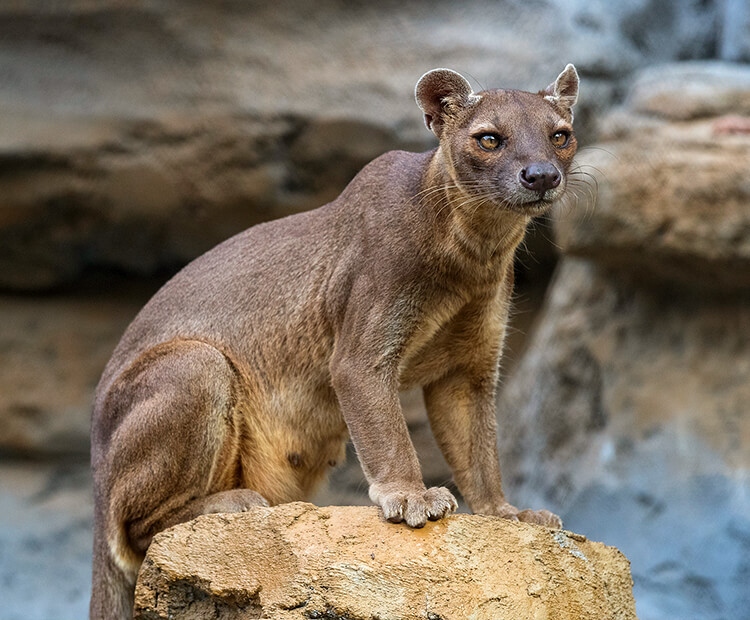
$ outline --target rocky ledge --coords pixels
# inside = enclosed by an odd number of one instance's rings
[[[257,508],[246,513],[207,515],[159,534],[152,543],[140,573],[136,593],[135,620],[179,617],[185,620],[225,618],[327,619],[494,619],[636,619],[629,561],[616,549],[572,533],[491,517],[459,514],[417,530],[384,522],[376,507],[318,507],[305,503],[294,503],[270,508]]]

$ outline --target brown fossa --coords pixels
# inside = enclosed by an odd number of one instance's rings
[[[576,145],[571,109],[578,97],[578,75],[570,64],[544,91],[490,90],[474,93],[465,78],[447,68],[430,71],[417,82],[416,97],[428,128],[439,138],[439,147],[425,153],[388,152],[365,167],[335,201],[312,211],[259,225],[232,237],[185,267],[150,300],[128,328],[108,364],[97,389],[92,426],[92,462],[95,490],[93,589],[90,612],[93,619],[132,617],[135,578],[149,543],[157,532],[205,513],[244,511],[250,507],[305,499],[341,458],[350,435],[370,485],[369,494],[388,520],[418,528],[455,510],[456,500],[446,488],[426,488],[399,404],[398,391],[421,385],[433,432],[471,511],[560,527],[560,518],[547,511],[517,510],[503,496],[496,441],[495,389],[513,282],[513,256],[529,221],[565,193]]]

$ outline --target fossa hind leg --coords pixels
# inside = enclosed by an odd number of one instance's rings
[[[205,513],[242,511],[252,506],[267,504],[264,498],[252,490],[232,488],[240,483],[237,474],[240,426],[233,416],[238,387],[234,369],[222,353],[209,345],[194,341],[176,341],[161,345],[147,352],[117,379],[110,389],[102,409],[94,419],[94,433],[98,434],[97,449],[92,457],[95,487],[95,532],[93,589],[91,607],[91,618],[123,618],[132,613],[133,588],[140,563],[153,536],[163,529]]]
[[[500,516],[510,519],[534,523],[557,529],[562,528],[562,521],[558,516],[546,510],[520,510],[506,501],[503,491],[498,460],[494,394],[494,379],[475,385],[459,373],[455,376],[448,376],[425,387],[424,393],[429,419],[436,440],[453,471],[456,484],[473,512]]]
[[[561,518],[546,510],[520,510],[506,501],[502,488],[502,481],[498,457],[495,389],[508,309],[507,303],[498,303],[497,298],[489,305],[484,301],[465,309],[465,314],[457,318],[456,325],[459,332],[480,333],[480,345],[475,342],[470,347],[457,345],[451,351],[454,360],[460,360],[462,365],[424,387],[425,404],[434,436],[453,472],[456,484],[473,512],[500,516],[510,519],[535,523],[554,528],[562,527]],[[509,300],[513,285],[512,262],[508,262],[505,282],[499,293],[500,299]]]

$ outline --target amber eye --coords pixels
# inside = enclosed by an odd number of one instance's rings
[[[551,138],[552,143],[555,147],[560,148],[567,146],[570,138],[569,132],[565,131],[556,131]]]
[[[481,148],[488,151],[497,149],[500,145],[501,141],[499,137],[493,134],[484,134],[478,137],[478,142]]]

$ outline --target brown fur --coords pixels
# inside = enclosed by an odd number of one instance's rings
[[[552,86],[538,94],[498,90],[473,94],[463,77],[444,69],[425,74],[417,86],[417,100],[441,145],[428,153],[389,152],[367,165],[335,201],[317,210],[257,226],[233,237],[188,265],[159,291],[128,328],[106,368],[97,391],[92,427],[92,463],[95,485],[95,526],[92,618],[126,618],[132,614],[133,584],[146,548],[157,531],[207,512],[236,511],[267,502],[274,504],[307,498],[333,464],[342,461],[345,440],[350,433],[370,485],[370,497],[382,507],[386,518],[418,527],[455,509],[455,500],[445,488],[426,488],[398,401],[399,390],[422,385],[433,431],[455,475],[456,484],[473,511],[559,526],[559,519],[547,511],[519,511],[503,497],[496,445],[494,394],[511,293],[513,255],[531,217],[544,211],[565,190],[566,174],[576,147],[570,124],[579,80],[570,65]],[[553,162],[563,177],[559,187],[542,194],[520,186],[519,170],[536,161]],[[502,148],[488,152],[479,147],[478,132],[493,132],[504,139]],[[550,136],[562,127],[572,135],[563,149],[552,145]]]

